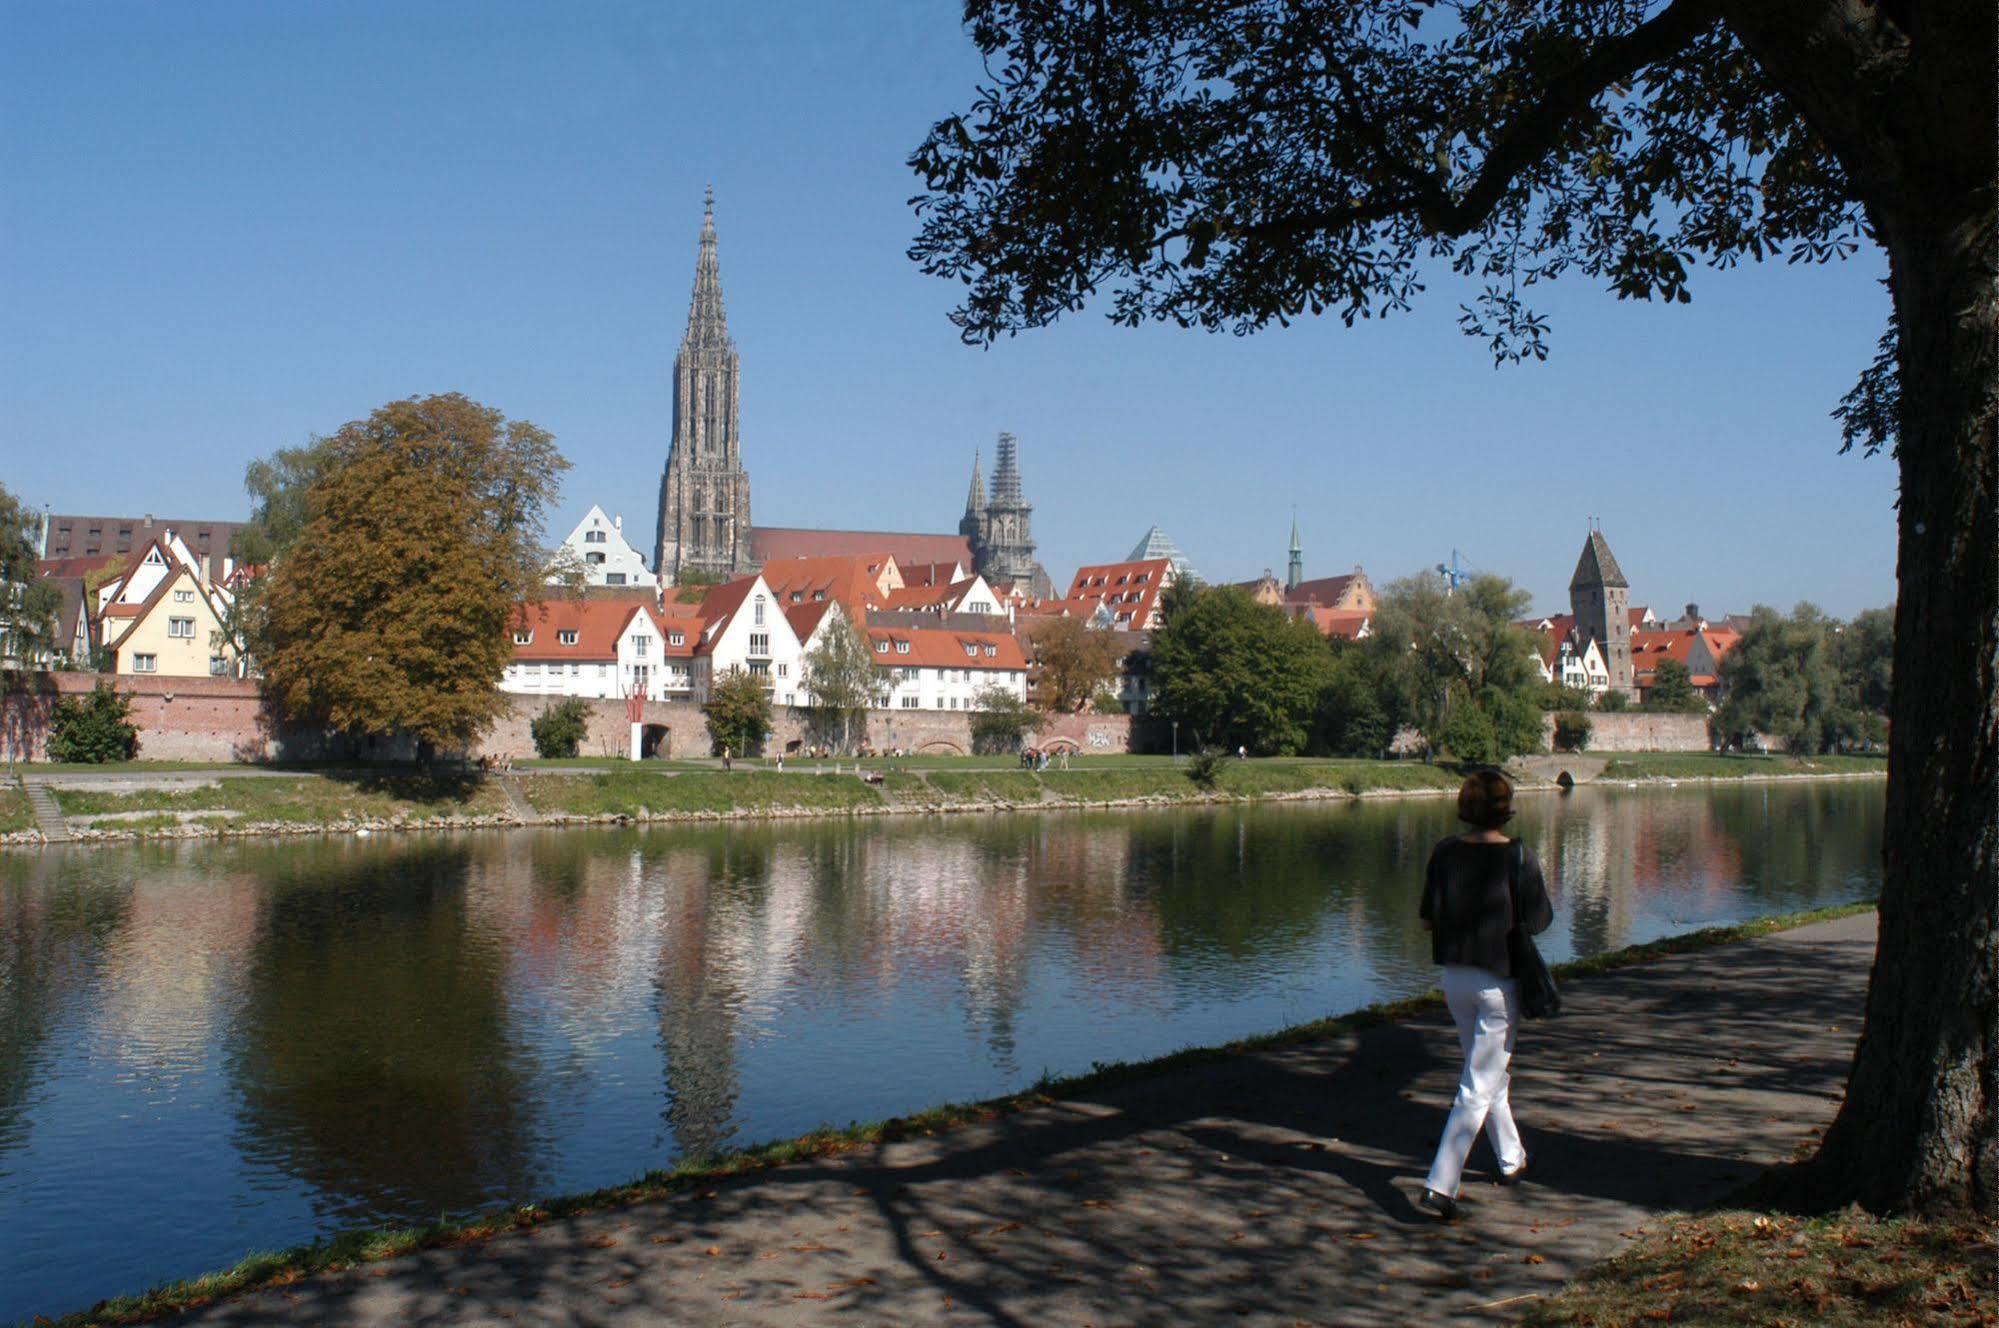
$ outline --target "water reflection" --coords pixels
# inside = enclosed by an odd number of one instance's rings
[[[1445,799],[1062,815],[141,847],[0,855],[0,1205],[19,1216],[0,1248],[0,1320],[53,1311],[355,1223],[413,1219],[615,1182],[681,1155],[1018,1087],[1036,1075],[1238,1036],[1430,985],[1415,886],[1432,841],[1453,828]],[[1882,789],[1874,782],[1583,793],[1526,799],[1518,827],[1547,865],[1561,920],[1547,947],[1557,960],[1716,922],[1870,894],[1878,881]]]

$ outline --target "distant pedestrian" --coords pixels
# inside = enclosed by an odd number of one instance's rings
[[[1246,745],[1239,745],[1238,752],[1238,756],[1239,760],[1247,760],[1247,752]]]
[[[732,770],[732,752],[730,748],[725,746],[722,752],[722,764],[725,772]]]
[[[1509,954],[1508,935],[1517,927],[1528,937],[1547,929],[1553,918],[1540,865],[1525,844],[1507,837],[1501,829],[1512,817],[1512,785],[1502,774],[1486,770],[1467,777],[1458,794],[1458,815],[1471,829],[1437,844],[1428,862],[1420,908],[1421,924],[1432,933],[1433,961],[1442,966],[1442,987],[1465,1057],[1458,1090],[1421,1197],[1422,1205],[1447,1221],[1455,1217],[1462,1168],[1482,1128],[1497,1158],[1501,1184],[1519,1180],[1529,1160],[1509,1105],[1509,1066],[1521,1013],[1519,993]]]

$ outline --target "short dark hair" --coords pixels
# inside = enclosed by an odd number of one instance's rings
[[[1495,770],[1484,770],[1472,773],[1465,780],[1458,793],[1457,806],[1460,819],[1480,829],[1496,829],[1511,820],[1515,814],[1512,807],[1513,785],[1504,775]]]

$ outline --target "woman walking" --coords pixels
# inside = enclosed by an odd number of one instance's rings
[[[1482,1127],[1496,1155],[1502,1184],[1518,1181],[1527,1167],[1527,1155],[1509,1106],[1509,1068],[1521,1009],[1509,955],[1508,936],[1517,926],[1527,936],[1546,930],[1553,918],[1540,866],[1525,844],[1508,838],[1501,829],[1512,817],[1512,784],[1501,774],[1488,770],[1467,777],[1458,794],[1458,814],[1471,829],[1437,844],[1428,863],[1419,916],[1432,934],[1433,961],[1442,965],[1442,987],[1465,1057],[1459,1088],[1421,1198],[1422,1205],[1447,1221],[1456,1217],[1460,1174]]]

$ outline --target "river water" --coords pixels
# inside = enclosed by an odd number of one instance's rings
[[[1038,1077],[1268,1030],[1432,986],[1426,939],[1415,918],[1419,877],[1431,843],[1456,829],[1446,798],[1174,810],[147,845],[0,854],[0,1322],[63,1311],[350,1226],[462,1213],[625,1181],[679,1157],[1016,1089]],[[1517,827],[1547,866],[1558,918],[1541,943],[1551,962],[1753,916],[1868,897],[1878,891],[1883,786],[1876,780],[1580,791],[1524,798]]]

